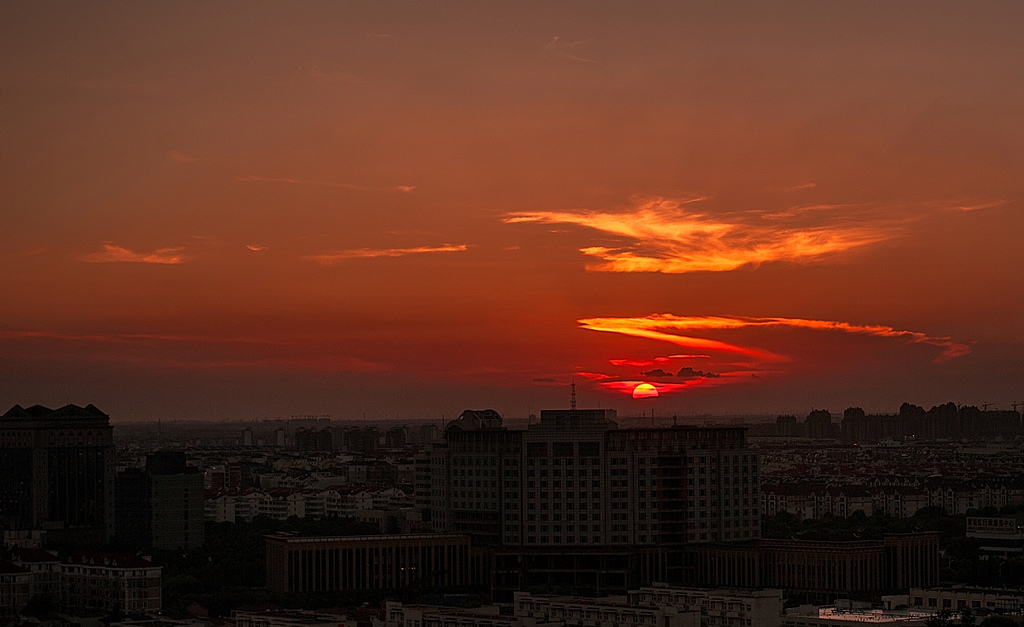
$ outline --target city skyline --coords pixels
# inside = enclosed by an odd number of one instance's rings
[[[8,406],[95,404],[117,421],[236,420],[302,414],[413,420],[491,407],[510,419],[568,405],[573,382],[582,407],[672,415],[805,414],[813,408],[892,413],[905,401],[927,408],[949,402],[1006,409],[1024,399],[1024,272],[1018,235],[1024,226],[1024,68],[1017,29],[1024,7],[993,2],[935,10],[926,4],[644,5],[422,5],[6,6],[0,9],[4,139],[0,144],[0,286],[7,304],[0,316],[0,399]]]

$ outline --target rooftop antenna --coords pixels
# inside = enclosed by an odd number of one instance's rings
[[[1024,402],[1018,401],[1011,403],[1011,405],[1013,409],[1014,412],[1018,411],[1018,407],[1020,407],[1024,406]]]
[[[993,403],[987,402],[986,402],[982,404],[982,410],[984,411],[988,411],[989,407],[993,406]]]
[[[574,381],[571,384],[571,393],[570,410],[577,410],[576,391],[576,385]]]

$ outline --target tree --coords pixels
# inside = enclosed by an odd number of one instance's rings
[[[993,614],[988,616],[981,622],[979,627],[1019,627],[1018,623],[1008,616],[997,614]]]
[[[973,611],[970,607],[965,607],[961,612],[961,623],[962,627],[974,627],[976,620],[975,615]]]

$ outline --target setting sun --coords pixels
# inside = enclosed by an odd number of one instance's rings
[[[653,385],[649,383],[639,383],[634,389],[632,395],[634,399],[640,399],[657,398],[659,395],[657,388]]]

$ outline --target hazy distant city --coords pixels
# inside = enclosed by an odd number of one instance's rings
[[[601,624],[740,625],[837,625],[866,620],[925,626],[971,613],[976,621],[1019,616],[1024,597],[1024,425],[1021,413],[944,405],[926,409],[905,403],[891,415],[868,415],[854,407],[835,417],[823,410],[751,424],[694,424],[650,416],[619,417],[614,410],[569,408],[544,410],[520,424],[509,424],[494,410],[467,410],[451,421],[339,423],[321,415],[238,423],[187,422],[111,424],[110,417],[94,406],[14,406],[0,418],[4,550],[0,604],[8,620],[128,623],[304,625],[334,622],[404,627],[407,620],[474,625],[590,624],[586,612],[609,614]]]

